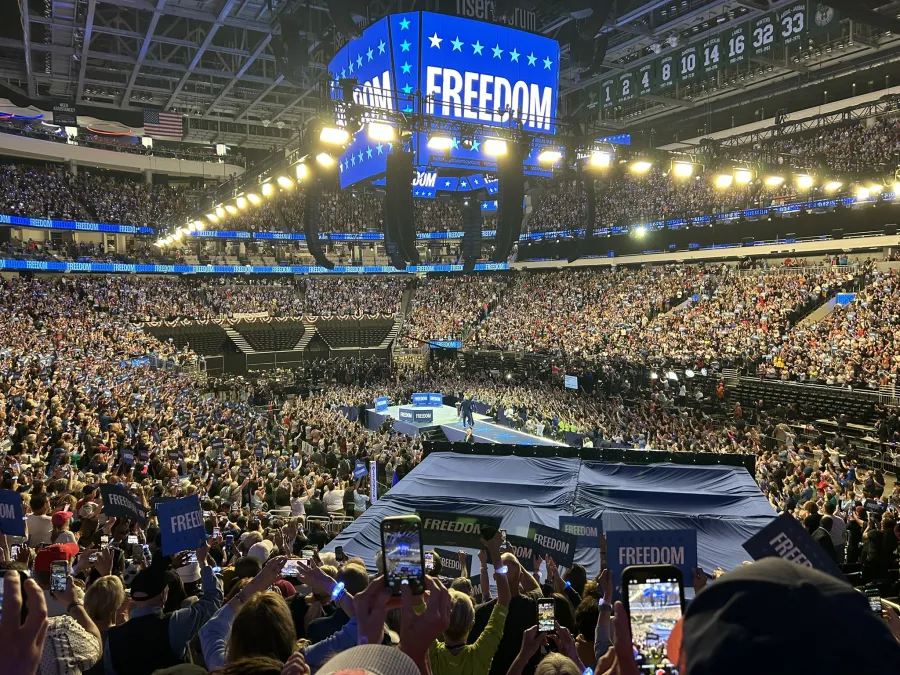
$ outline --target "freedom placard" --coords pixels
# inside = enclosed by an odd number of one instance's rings
[[[483,600],[483,595],[481,585],[481,579],[480,575],[481,574],[469,577],[469,580],[472,585],[476,603],[480,604]]]
[[[603,532],[601,519],[571,516],[562,516],[559,520],[560,530],[569,534],[576,536],[576,545],[578,549],[593,548],[600,548],[600,536]]]
[[[101,484],[100,487],[103,504],[103,511],[106,515],[135,520],[145,527],[149,513],[142,503],[118,485],[108,484]]]
[[[468,576],[469,569],[462,569],[459,559],[458,552],[453,550],[439,548],[435,548],[434,553],[440,558],[441,566],[441,570],[440,575],[444,577],[453,578],[458,578],[464,576]]]
[[[534,572],[534,565],[533,560],[535,553],[535,547],[534,542],[526,537],[511,535],[507,535],[506,539],[507,545],[505,550],[514,554],[517,558],[522,568],[529,572]]]
[[[433,511],[416,511],[422,522],[423,532],[423,543],[429,546],[441,545],[481,549],[481,527],[489,525],[499,529],[502,520],[496,517]]]
[[[162,555],[173,555],[183,551],[193,550],[204,544],[207,537],[199,500],[196,494],[169,502],[159,503],[157,507],[159,524],[162,541]]]
[[[674,530],[640,531],[606,531],[607,547],[607,565],[614,575],[614,582],[617,588],[621,585],[622,572],[626,567],[640,565],[674,565],[681,570],[685,584],[691,584],[693,576],[693,569],[697,567],[697,547],[695,530]]]
[[[8,536],[25,536],[25,529],[23,517],[22,500],[20,493],[10,490],[2,490],[0,493],[0,532]]]
[[[352,474],[355,479],[359,479],[365,476],[369,473],[364,461],[356,460],[354,467],[353,474]]]
[[[836,563],[826,555],[824,550],[809,534],[803,525],[788,513],[783,513],[742,545],[755,561],[767,557],[780,557],[795,563],[811,567],[845,581],[845,577]]]
[[[528,539],[534,542],[535,553],[544,557],[550,556],[556,564],[570,568],[574,562],[574,554],[577,546],[576,536],[539,523],[530,522]]]
[[[388,397],[380,397],[375,399],[375,411],[380,412],[388,409],[389,405],[389,401]]]

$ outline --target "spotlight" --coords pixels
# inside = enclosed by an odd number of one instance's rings
[[[390,125],[383,122],[369,122],[367,129],[367,133],[369,138],[374,141],[378,141],[389,142],[394,140],[395,136],[395,129]]]
[[[893,183],[892,189],[895,198],[900,198],[900,181],[897,181]]]
[[[507,145],[506,140],[494,138],[485,139],[484,146],[484,154],[491,156],[496,156],[505,155],[507,152]]]
[[[287,189],[291,189],[294,185],[293,181],[292,181],[287,177],[282,175],[277,177],[276,181],[282,188]]]
[[[231,215],[234,215],[238,213],[238,210],[233,205],[229,204],[225,206],[225,210]]]
[[[471,150],[473,148],[475,139],[474,134],[471,128],[466,128],[461,130],[460,137],[460,145],[463,149],[467,150]]]
[[[814,182],[812,177],[806,174],[800,174],[795,177],[796,186],[800,189],[807,190],[811,188]]]
[[[634,231],[636,236],[641,237],[645,235],[646,231],[646,227],[642,225],[636,226]]]
[[[349,132],[345,129],[334,127],[323,127],[320,133],[320,140],[325,143],[340,145],[346,144],[349,139]]]
[[[838,181],[831,181],[824,185],[824,190],[827,192],[834,192],[838,190],[842,185],[842,183]]]
[[[205,224],[202,220],[198,219],[199,220],[194,221],[194,223],[196,230],[204,230],[206,226]]]
[[[334,158],[326,152],[321,152],[316,157],[317,162],[326,167],[332,166],[335,162]]]
[[[734,178],[731,174],[718,174],[715,179],[715,186],[720,189],[727,189],[732,185]]]
[[[880,194],[883,189],[883,185],[879,184],[871,184],[868,188],[869,194],[872,196]]]
[[[870,190],[864,187],[859,187],[856,192],[856,197],[858,201],[868,200],[870,196]]]
[[[612,157],[610,153],[596,150],[591,153],[590,162],[592,166],[599,167],[607,167],[611,164]]]
[[[218,217],[215,213],[211,212],[211,213],[206,214],[206,217],[209,221],[214,223],[218,221]]]
[[[538,156],[538,161],[541,163],[552,164],[558,162],[562,157],[562,153],[557,150],[543,150]]]
[[[744,169],[739,169],[734,172],[734,177],[737,183],[741,184],[745,184],[749,183],[752,179],[752,174],[750,170]]]
[[[223,218],[226,216],[226,212],[224,208],[222,206],[218,206],[215,210],[215,213],[218,218]]]
[[[451,148],[453,144],[453,140],[451,137],[438,135],[439,136],[433,136],[428,140],[427,145],[428,148],[434,150],[439,150],[443,151]]]
[[[267,197],[271,196],[274,192],[274,187],[271,182],[266,182],[261,185],[261,192],[263,196]]]
[[[693,164],[686,162],[675,162],[673,166],[673,174],[679,178],[688,178],[692,176],[694,169]]]
[[[637,173],[646,173],[652,166],[652,162],[641,160],[632,163],[629,168],[632,172]]]
[[[242,210],[247,208],[248,204],[247,199],[243,196],[239,196],[236,200],[236,204],[238,208]]]
[[[295,170],[295,174],[298,181],[302,180],[307,177],[308,171],[308,167],[304,164],[296,164]]]
[[[196,230],[196,226],[194,222],[190,222],[187,224],[187,228],[189,232],[193,232]]]
[[[784,182],[784,177],[776,175],[772,175],[766,177],[764,181],[765,185],[769,187],[776,187],[780,185]]]
[[[261,201],[261,198],[256,194],[251,192],[246,195],[249,202],[254,205],[258,205]]]

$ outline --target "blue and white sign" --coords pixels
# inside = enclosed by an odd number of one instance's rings
[[[440,393],[428,393],[428,405],[431,406],[439,407],[443,405],[443,395]]]
[[[594,548],[600,548],[600,536],[603,532],[602,521],[599,519],[571,516],[561,516],[559,519],[559,529],[564,532],[576,536],[576,543],[577,549]]]
[[[206,532],[199,500],[196,494],[176,500],[157,504],[157,511],[162,542],[162,555],[173,555],[183,551],[193,550],[204,544],[206,540]]]
[[[364,461],[360,460],[356,460],[353,472],[353,476],[355,479],[359,479],[365,476],[369,473]]]
[[[399,411],[399,417],[400,421],[408,422],[416,424],[429,424],[433,422],[433,411],[429,409],[425,410],[412,408],[401,408]]]
[[[369,464],[370,494],[369,492],[370,502],[373,506],[377,502],[378,498],[377,493],[377,484],[376,461],[371,459]]]
[[[443,394],[434,392],[428,393],[417,392],[412,394],[412,402],[414,406],[424,406],[439,407],[443,405]]]
[[[564,375],[564,387],[568,389],[573,389],[577,390],[579,385],[578,384],[578,377],[574,375]]]
[[[0,532],[7,536],[25,536],[25,530],[23,517],[22,500],[21,495],[14,491],[10,490],[2,490],[0,493]]]
[[[674,565],[680,569],[687,585],[693,577],[693,571],[697,566],[697,542],[695,530],[674,530],[640,531],[606,531],[607,547],[607,566],[613,572],[616,585],[620,585],[623,571],[627,566],[644,565]]]
[[[803,525],[788,513],[784,513],[744,543],[743,547],[756,561],[766,557],[780,557],[795,563],[811,567],[845,581],[845,577],[836,563],[826,555],[824,550],[809,534]]]
[[[375,399],[375,411],[380,412],[388,409],[389,405],[389,401],[388,397],[380,397]]]

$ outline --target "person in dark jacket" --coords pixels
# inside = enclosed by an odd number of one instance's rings
[[[837,564],[838,560],[837,552],[832,541],[830,533],[833,523],[831,516],[826,515],[821,517],[818,528],[812,533],[812,537],[824,550],[826,554],[830,558]]]

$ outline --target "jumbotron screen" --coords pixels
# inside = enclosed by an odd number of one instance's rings
[[[369,108],[411,113],[415,112],[417,91],[422,94],[422,112],[426,115],[474,125],[476,130],[471,148],[461,147],[457,137],[448,154],[428,149],[425,133],[416,134],[411,142],[417,166],[448,167],[460,169],[496,170],[496,159],[483,153],[484,126],[506,126],[511,112],[529,132],[553,133],[558,101],[559,73],[559,44],[553,39],[504,26],[429,12],[412,12],[385,17],[368,27],[361,37],[346,44],[329,63],[329,71],[335,79],[356,78],[359,83],[353,92],[354,101]],[[386,156],[395,150],[392,143],[373,142],[362,128],[339,159],[342,188],[381,174],[386,171]],[[548,173],[538,167],[536,148],[525,161],[527,173]],[[332,86],[332,98],[342,99],[340,87]]]

